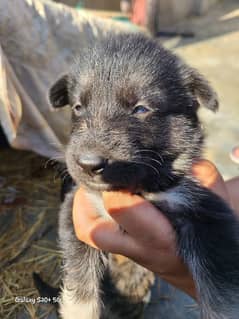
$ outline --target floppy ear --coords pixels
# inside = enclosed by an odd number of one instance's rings
[[[51,104],[54,108],[58,108],[63,107],[69,104],[68,85],[68,76],[66,75],[62,77],[50,88],[49,93],[49,99]]]
[[[183,76],[185,83],[190,89],[199,101],[200,105],[202,105],[207,108],[213,111],[217,111],[219,106],[218,98],[217,94],[206,79],[195,69],[188,67],[186,67],[183,72]]]

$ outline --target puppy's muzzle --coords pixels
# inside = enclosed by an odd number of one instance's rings
[[[108,163],[108,160],[102,157],[97,154],[93,153],[86,153],[81,155],[80,155],[77,160],[77,163],[83,171],[91,176],[98,175],[104,174],[103,173]]]

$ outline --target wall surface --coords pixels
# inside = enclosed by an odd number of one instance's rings
[[[181,1],[175,0],[148,0],[148,3],[151,8],[151,14],[157,12],[157,22],[158,26],[168,26],[185,18],[192,15],[201,15],[207,12],[211,6],[219,0],[179,0]],[[148,20],[153,19],[152,14],[151,15]],[[152,10],[153,6],[155,9]]]
[[[147,3],[147,12],[146,16],[147,26],[150,31],[154,34],[158,32],[160,28],[165,27],[169,27],[175,23],[186,18],[186,17],[194,15],[202,15],[206,13],[212,5],[220,0],[144,0],[148,2]],[[88,9],[100,10],[119,11],[120,9],[120,0],[53,0],[67,4],[71,6],[75,6],[79,3],[82,3],[83,6]]]
[[[197,15],[198,14],[202,14],[206,12],[210,7],[211,6],[217,2],[219,1],[217,0],[198,0],[200,1],[195,1],[199,3],[198,7],[196,4],[194,5],[196,10]]]
[[[159,12],[158,10],[159,25],[169,25],[174,22],[180,20],[185,17],[189,15],[192,12],[194,3],[194,2],[198,0],[179,0],[181,1],[173,0],[159,0]]]
[[[77,5],[78,1],[79,0],[54,0],[55,2],[59,2],[70,6],[75,7]]]
[[[60,2],[68,5],[74,7],[79,3],[82,3],[85,8],[90,9],[109,10],[115,11],[119,11],[120,9],[120,0],[53,0],[56,2]]]
[[[87,8],[93,9],[106,10],[110,10],[114,11],[115,10],[119,11],[120,9],[120,1],[118,0],[84,0],[84,6]]]

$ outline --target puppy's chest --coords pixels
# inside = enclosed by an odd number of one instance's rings
[[[103,200],[101,194],[98,192],[92,192],[88,190],[87,191],[87,196],[89,199],[91,203],[94,207],[96,209],[96,213],[98,213],[100,217],[101,216],[108,219],[111,219],[110,215],[107,212],[104,206]]]
[[[143,197],[159,208],[164,212],[178,212],[193,205],[193,197],[191,193],[181,185],[180,185],[163,192],[151,193],[142,193]],[[98,192],[93,192],[87,191],[87,195],[90,200],[92,204],[95,208],[97,213],[104,218],[111,219],[110,215],[107,212],[104,206],[103,200],[101,194]]]
[[[151,193],[145,193],[143,194],[144,198],[151,202],[152,203],[156,206],[160,208],[164,211],[177,212],[184,209],[185,208],[189,208],[194,204],[194,200],[191,192],[182,185],[180,185],[163,192]]]

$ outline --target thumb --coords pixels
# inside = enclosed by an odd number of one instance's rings
[[[194,164],[192,168],[192,172],[193,174],[199,181],[203,186],[208,188],[210,189],[218,195],[228,202],[229,202],[229,197],[226,186],[223,179],[221,175],[214,164],[211,162],[207,160],[200,160],[200,161]]]

